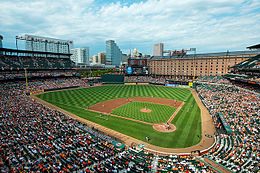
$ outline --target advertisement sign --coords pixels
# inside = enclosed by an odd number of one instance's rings
[[[131,75],[133,72],[133,68],[131,67],[127,67],[126,69],[126,73],[129,75]]]

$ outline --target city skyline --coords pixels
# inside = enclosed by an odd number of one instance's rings
[[[4,0],[0,2],[1,9],[0,20],[1,35],[3,35],[3,46],[9,48],[15,48],[15,36],[19,35],[28,34],[65,39],[74,41],[74,47],[90,47],[90,56],[105,51],[105,40],[115,40],[124,53],[129,53],[129,49],[137,48],[142,53],[152,55],[153,45],[160,42],[164,43],[166,49],[188,49],[192,47],[197,48],[197,52],[220,52],[238,50],[244,50],[247,46],[259,43],[260,37],[258,33],[260,29],[260,2],[255,0],[218,0],[208,1],[204,0],[196,1],[187,0],[181,1],[166,0],[128,1],[124,0],[118,1],[114,0],[109,2],[100,0],[73,1],[71,0],[52,1],[48,0],[42,1],[18,1],[20,0],[10,1]]]

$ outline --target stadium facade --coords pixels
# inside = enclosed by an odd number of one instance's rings
[[[220,76],[224,75],[228,73],[230,68],[231,67],[246,60],[251,57],[253,57],[260,53],[260,51],[237,51],[235,52],[210,53],[204,54],[189,55],[171,56],[167,57],[159,56],[154,56],[147,61],[147,66],[149,70],[149,74],[152,75],[163,76],[174,79],[194,79],[200,76]]]
[[[56,53],[70,53],[70,49],[74,48],[73,47],[73,41],[69,40],[65,40],[53,38],[45,37],[41,36],[27,35],[28,34],[21,36],[16,36],[16,40],[24,40],[25,42],[25,49],[29,51],[49,52]]]
[[[106,43],[106,65],[113,65],[117,66],[121,65],[122,61],[122,54],[123,56],[122,52],[118,46],[115,42],[114,40],[107,40]]]

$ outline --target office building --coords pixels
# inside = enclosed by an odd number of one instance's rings
[[[107,40],[106,43],[106,65],[113,65],[118,66],[122,64],[122,52],[117,45],[114,40]]]
[[[77,48],[71,49],[71,55],[72,53],[71,60],[73,61],[77,64],[89,64],[89,48],[87,47],[85,48]]]
[[[153,56],[163,56],[164,46],[164,44],[162,43],[157,43],[159,44],[155,44],[153,48]]]
[[[97,55],[93,55],[92,58],[92,64],[98,64],[98,56]]]
[[[97,57],[98,61],[97,63],[100,64],[105,64],[106,62],[106,54],[102,52],[98,53],[98,59]]]
[[[122,54],[122,62],[123,64],[127,64],[128,63],[128,59],[130,57],[126,54]]]

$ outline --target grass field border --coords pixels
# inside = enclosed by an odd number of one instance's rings
[[[82,113],[81,110],[76,110],[70,107],[69,110],[72,110],[73,115],[75,112],[75,114]],[[70,105],[58,104],[59,105],[55,104],[61,108],[67,107]],[[97,121],[98,124],[105,125],[104,123],[98,123]],[[175,148],[179,148],[181,147],[177,147],[179,146],[177,144]],[[133,124],[132,123],[133,127],[134,128],[136,124],[135,125]],[[188,147],[183,147],[186,148],[191,146],[186,146]],[[59,91],[57,92],[61,92],[63,91]],[[186,112],[184,111],[186,110],[182,111],[182,112]],[[147,145],[151,145],[153,144],[149,144]],[[160,147],[164,147],[166,146],[162,146]],[[176,119],[178,116],[177,114]],[[181,117],[182,116],[178,117],[181,118]],[[185,121],[185,120],[186,119],[182,120]],[[173,122],[175,122],[174,119]],[[127,135],[129,134],[124,134]],[[171,146],[170,148],[172,148]],[[167,149],[167,146],[166,147]]]

